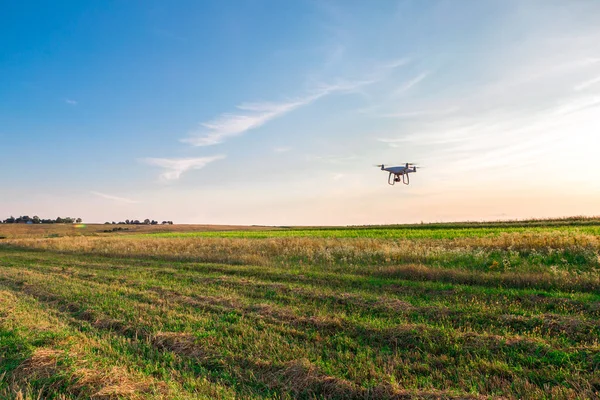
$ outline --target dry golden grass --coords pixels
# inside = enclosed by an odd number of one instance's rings
[[[600,250],[600,237],[593,235],[573,235],[566,233],[549,232],[533,234],[506,234],[491,238],[487,237],[427,240],[400,240],[316,238],[302,237],[255,239],[221,238],[143,238],[123,236],[119,237],[110,236],[106,237],[72,236],[56,238],[27,238],[5,239],[2,243],[34,249],[70,252],[85,252],[118,256],[152,256],[168,258],[192,259],[196,258],[208,261],[222,262],[235,261],[253,263],[263,263],[271,261],[275,255],[304,257],[310,260],[332,259],[346,256],[349,260],[362,258],[366,255],[388,258],[396,262],[409,260],[450,251],[493,250],[536,250],[540,251],[572,248],[581,249]]]
[[[24,361],[15,371],[13,375],[13,378],[18,381],[26,381],[33,379],[48,378],[56,374],[58,370],[57,361],[64,352],[51,348],[37,348],[31,356],[31,357]]]
[[[296,264],[339,265],[350,271],[356,266],[385,266],[413,264],[423,264],[493,272],[544,272],[556,275],[567,270],[571,272],[596,272],[600,267],[600,236],[582,233],[546,231],[534,233],[507,233],[492,237],[479,237],[448,239],[428,239],[414,240],[402,239],[390,240],[359,238],[278,237],[263,239],[204,237],[155,238],[128,236],[72,236],[56,238],[19,238],[2,240],[1,245],[55,252],[73,253],[119,257],[131,257],[251,265],[278,265],[284,262]]]

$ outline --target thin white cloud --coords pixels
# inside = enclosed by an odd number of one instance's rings
[[[392,93],[396,96],[400,95],[406,92],[410,89],[418,84],[426,78],[429,74],[429,72],[422,72],[422,73],[410,80],[406,82],[397,89]]]
[[[400,58],[388,62],[381,65],[381,69],[388,70],[396,69],[397,68],[405,65],[409,63],[411,59],[407,58]]]
[[[431,109],[429,110],[425,109],[421,110],[405,111],[396,112],[380,114],[373,114],[373,116],[387,118],[408,119],[420,117],[434,117],[443,116],[454,113],[459,111],[459,107],[455,106],[451,107],[436,109]],[[367,113],[371,110],[364,110],[365,113]]]
[[[595,96],[588,96],[570,99],[559,106],[554,111],[557,116],[569,114],[576,113],[589,108],[594,108],[600,104],[600,94]]]
[[[292,148],[288,146],[282,146],[280,147],[276,147],[272,150],[277,153],[282,153],[290,151]]]
[[[115,196],[99,192],[93,191],[89,192],[94,195],[102,198],[111,200],[123,203],[134,204],[140,203],[139,201],[127,198]]]
[[[597,77],[581,83],[575,86],[574,89],[576,91],[580,91],[589,88],[589,87],[594,85],[600,83],[600,76]]]
[[[148,164],[164,168],[166,170],[161,174],[159,176],[160,180],[167,181],[178,180],[182,174],[188,171],[202,169],[208,164],[217,160],[224,159],[225,155],[216,155],[216,156],[196,158],[177,159],[155,158],[148,158],[141,160]]]
[[[79,103],[77,101],[72,99],[67,98],[63,100],[66,102],[64,103],[75,106],[76,105]]]
[[[277,103],[269,102],[243,103],[236,107],[242,112],[234,113],[226,113],[210,121],[201,124],[202,128],[200,132],[191,133],[189,137],[181,140],[194,146],[206,146],[215,145],[223,142],[227,138],[241,135],[250,130],[260,127],[272,119],[279,117],[291,111],[311,103],[327,95],[338,92],[349,92],[362,86],[374,82],[370,80],[355,82],[341,81],[332,85],[322,85],[315,90],[312,94],[289,101]]]
[[[310,154],[305,157],[308,162],[319,162],[331,164],[343,164],[354,161],[358,159],[358,157],[354,155],[316,155]]]
[[[343,57],[346,51],[346,47],[340,44],[337,44],[333,49],[328,52],[326,62],[325,60],[324,67],[322,68],[326,69],[338,63]]]
[[[402,58],[378,65],[366,79],[353,81],[339,80],[333,84],[320,84],[308,95],[284,102],[259,102],[243,103],[235,107],[240,111],[233,113],[224,113],[212,120],[202,123],[200,131],[190,133],[188,137],[181,140],[194,146],[209,146],[221,143],[228,138],[241,135],[248,131],[262,126],[269,121],[284,115],[298,108],[308,105],[321,98],[334,93],[350,93],[359,91],[362,87],[378,82],[393,70],[408,63],[408,59]]]

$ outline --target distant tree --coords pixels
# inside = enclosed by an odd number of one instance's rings
[[[74,221],[79,224],[82,223],[82,218],[78,218]]]
[[[150,225],[151,222],[150,219],[145,219],[143,223],[146,225]]]
[[[130,224],[130,220],[128,219],[126,219],[125,222],[125,224]]]
[[[15,218],[12,216],[8,218],[3,222],[8,223],[15,223]]]
[[[152,220],[151,223],[151,225],[157,225],[158,223],[158,221],[154,220]]]
[[[26,223],[30,221],[31,220],[29,216],[21,216],[17,218],[15,222],[18,223]]]
[[[33,223],[37,224],[41,223],[41,218],[40,220],[39,216],[35,215],[37,216],[33,216],[32,219]]]
[[[140,221],[139,220],[135,220],[133,223],[133,224],[138,225],[140,224]]]

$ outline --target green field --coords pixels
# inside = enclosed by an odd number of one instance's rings
[[[548,231],[549,227],[512,227],[455,227],[443,229],[423,227],[399,228],[331,228],[325,229],[301,228],[246,231],[242,230],[220,231],[172,232],[147,233],[142,235],[149,237],[176,238],[181,237],[209,237],[252,238],[297,237],[336,238],[363,238],[386,239],[447,239],[497,236],[509,233],[542,233]],[[600,225],[592,226],[560,226],[551,228],[555,232],[562,232],[575,235],[582,234],[600,235]]]
[[[0,399],[36,398],[263,399],[278,398],[333,399],[476,398],[587,399],[600,397],[600,227],[597,220],[571,221],[538,221],[527,224],[462,224],[356,228],[202,231],[186,229],[103,233],[100,226],[32,234],[0,225],[0,294]]]

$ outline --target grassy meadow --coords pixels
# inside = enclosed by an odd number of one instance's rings
[[[131,230],[110,232],[116,225],[60,226],[0,225],[0,399],[272,399],[407,399],[411,398],[452,399],[587,399],[600,397],[600,220],[574,218],[561,220],[336,228],[297,228],[182,226],[126,226]]]

